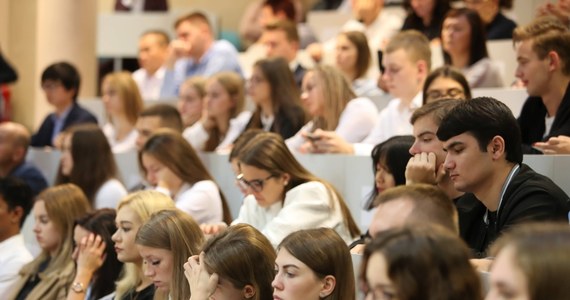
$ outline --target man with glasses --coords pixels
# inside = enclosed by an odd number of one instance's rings
[[[95,116],[80,106],[77,102],[80,84],[80,76],[76,68],[72,65],[66,62],[60,62],[51,65],[46,68],[42,74],[41,79],[41,86],[49,103],[55,108],[55,112],[48,115],[44,120],[37,132],[32,136],[30,145],[34,147],[57,146],[59,134],[72,125],[86,123],[93,123],[97,124],[97,120]]]

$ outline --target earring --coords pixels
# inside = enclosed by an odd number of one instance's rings
[[[288,181],[285,181],[284,184],[284,186],[287,186],[288,185]]]

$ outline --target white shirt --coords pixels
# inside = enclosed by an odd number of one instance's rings
[[[110,123],[106,123],[102,128],[103,131],[111,147],[113,153],[120,153],[125,152],[136,149],[136,140],[138,136],[137,130],[133,128],[129,133],[123,140],[119,141],[116,138],[116,134],[114,126]]]
[[[545,138],[549,135],[553,124],[555,119],[555,116],[551,116],[550,118],[547,114],[547,116],[545,116],[545,129],[544,133],[543,138]]]
[[[338,124],[335,130],[336,133],[345,140],[350,143],[355,143],[360,142],[366,138],[375,126],[378,119],[378,113],[376,105],[369,99],[361,97],[349,101],[340,116]],[[285,141],[289,148],[296,151],[306,141],[302,134],[304,132],[310,132],[313,128],[313,121],[310,121],[300,129],[298,133]]]
[[[154,74],[150,75],[145,69],[141,68],[133,72],[132,76],[134,80],[137,84],[139,88],[141,95],[144,100],[156,100],[160,99],[160,93],[164,80],[165,68],[161,66]]]
[[[390,39],[401,30],[403,23],[403,18],[398,14],[389,13],[385,10],[382,10],[375,20],[368,26],[366,26],[362,23],[356,20],[350,20],[342,26],[342,32],[353,31],[360,31],[364,32],[367,38],[370,49],[374,50],[383,49],[389,40]]]
[[[25,245],[23,237],[20,233],[7,239],[0,243],[0,294],[5,296],[11,291],[11,287],[19,278],[19,272],[22,267],[33,260],[33,257],[28,250]]]
[[[223,212],[222,201],[219,189],[215,182],[208,180],[203,180],[191,185],[187,183],[183,184],[178,193],[173,197],[176,207],[192,216],[198,224],[209,223],[219,223],[223,221]]]
[[[361,143],[353,144],[355,155],[370,155],[371,151],[375,145],[384,141],[393,136],[400,135],[409,135],[413,133],[413,127],[410,122],[411,116],[415,110],[422,105],[422,94],[420,91],[413,99],[409,106],[405,106],[401,99],[397,98],[391,100],[386,107],[380,112],[379,119],[372,131]]]
[[[463,68],[462,71],[466,78],[471,88],[481,88],[502,87],[504,86],[500,70],[498,65],[493,61],[489,57],[481,59],[472,65],[466,68]]]
[[[251,117],[252,113],[249,111],[245,111],[229,121],[229,126],[228,131],[216,149],[217,152],[223,152],[228,149],[239,135],[243,132]],[[200,120],[190,127],[186,128],[183,133],[184,138],[198,151],[203,151],[206,143],[209,138],[209,134],[204,127]]]
[[[232,225],[242,223],[250,224],[264,234],[275,248],[289,234],[298,230],[325,227],[331,228],[335,230],[347,244],[353,240],[346,226],[336,197],[330,198],[333,194],[320,182],[313,181],[301,184],[288,191],[283,202],[278,202],[266,208],[259,206],[254,196],[250,195],[246,196],[240,210],[239,215],[232,223]]]
[[[113,178],[108,180],[100,187],[95,196],[95,204],[94,202],[95,209],[106,208],[116,208],[120,200],[128,194],[127,190],[119,180]]]
[[[352,88],[355,93],[358,97],[366,97],[370,98],[373,97],[377,97],[385,94],[378,88],[376,80],[369,78],[360,78],[352,81]]]

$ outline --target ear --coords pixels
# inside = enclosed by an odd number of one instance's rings
[[[420,82],[424,80],[427,76],[429,72],[428,65],[426,61],[424,60],[418,60],[416,64],[418,72],[418,75],[421,77]]]
[[[497,160],[502,157],[505,153],[505,143],[504,139],[500,136],[497,135],[492,138],[489,143],[487,147],[487,151],[491,154],[493,160]]]
[[[255,294],[256,293],[255,288],[251,285],[245,285],[243,289],[242,290],[245,300],[246,299],[252,298]]]
[[[14,147],[12,155],[12,160],[15,162],[23,161],[26,150],[23,147],[15,146]]]
[[[291,175],[287,173],[283,173],[281,176],[281,178],[283,179],[283,183],[285,187],[286,186],[289,184],[291,177]]]
[[[10,221],[13,223],[18,223],[18,227],[22,218],[25,218],[23,209],[21,206],[17,206],[11,210],[10,211],[9,215],[10,217]]]
[[[319,298],[324,298],[330,295],[334,290],[336,285],[336,281],[335,277],[331,275],[327,275],[322,281],[323,285],[319,294]]]
[[[548,62],[548,66],[550,71],[560,70],[562,66],[561,67],[561,62],[560,57],[557,52],[553,51],[550,51],[547,55]]]

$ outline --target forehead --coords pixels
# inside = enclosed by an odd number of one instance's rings
[[[469,26],[469,23],[466,16],[464,15],[459,15],[461,16],[449,17],[444,20],[444,26]]]
[[[517,54],[517,56],[522,57],[528,57],[528,58],[532,57],[536,57],[536,53],[534,52],[533,47],[534,43],[533,43],[532,39],[528,39],[515,43],[515,50]]]
[[[140,116],[137,120],[137,126],[142,127],[154,129],[157,129],[161,127],[162,119],[160,116],[156,116],[152,115],[154,116]]]
[[[171,258],[172,256],[172,251],[160,248],[151,247],[138,244],[136,246],[140,253],[143,258],[149,258],[149,257],[165,259],[166,258]]]
[[[244,176],[244,179],[249,180],[259,179],[262,177],[269,175],[269,172],[265,170],[249,165],[241,163],[240,164],[240,169]]]
[[[275,29],[273,30],[265,30],[263,33],[262,37],[262,41],[281,42],[288,42],[287,37],[285,31],[284,31],[280,29]]]
[[[463,91],[463,88],[460,83],[449,77],[436,77],[431,83],[428,89],[428,91],[435,90],[443,90],[448,89],[455,88],[459,89]]]
[[[47,214],[45,203],[45,201],[43,200],[37,200],[34,204],[33,209],[36,214]]]
[[[80,241],[83,237],[88,236],[90,233],[90,231],[79,225],[76,225],[74,228],[74,238],[76,241]]]
[[[411,57],[406,49],[400,48],[388,53],[386,53],[383,57],[383,64],[400,65],[409,65],[413,63]]]
[[[124,221],[132,223],[136,225],[141,223],[140,217],[138,215],[130,206],[131,205],[123,205],[117,212],[116,218],[116,222],[119,223]]]
[[[433,118],[433,114],[428,114],[417,119],[415,123],[413,125],[413,132],[414,136],[416,136],[423,133],[424,132],[430,132],[435,134],[437,131],[438,127],[435,122]]]
[[[309,269],[309,267],[304,263],[291,254],[291,253],[284,248],[282,248],[278,251],[275,263],[279,266],[292,265],[293,265],[301,269],[304,268]]]
[[[476,144],[477,142],[474,136],[468,132],[464,132],[464,133],[454,136],[450,138],[446,141],[444,143],[444,148],[448,148],[449,146],[457,144],[468,145]]]

